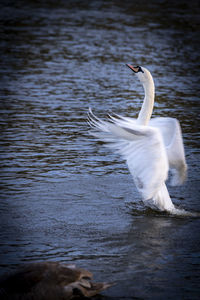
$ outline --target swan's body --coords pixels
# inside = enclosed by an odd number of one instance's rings
[[[168,192],[165,182],[167,180],[169,168],[172,170],[172,176],[171,185],[177,185],[182,184],[186,177],[187,166],[185,161],[185,157],[181,131],[179,123],[175,118],[155,118],[150,120],[152,113],[154,102],[154,84],[153,79],[149,71],[143,67],[133,67],[129,64],[128,67],[134,71],[142,84],[145,92],[145,96],[141,110],[137,119],[118,116],[116,117],[110,117],[110,121],[102,121],[93,114],[91,110],[89,116],[90,124],[94,129],[92,134],[104,141],[112,148],[120,154],[126,161],[137,188],[141,194],[143,200],[146,205],[171,212],[175,209]]]

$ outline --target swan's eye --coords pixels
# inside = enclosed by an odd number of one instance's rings
[[[138,72],[140,72],[144,73],[144,72],[140,66],[137,66],[138,70]]]

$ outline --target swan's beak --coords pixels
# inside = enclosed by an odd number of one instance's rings
[[[135,73],[137,73],[139,69],[138,67],[133,67],[133,66],[129,64],[125,64]]]

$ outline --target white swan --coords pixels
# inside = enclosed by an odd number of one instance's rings
[[[135,73],[142,84],[145,92],[145,96],[141,110],[137,119],[122,117],[118,115],[114,117],[110,116],[109,122],[101,120],[94,115],[90,108],[89,115],[89,123],[93,129],[92,134],[103,141],[108,142],[108,145],[122,155],[126,161],[137,188],[141,194],[144,203],[152,208],[156,208],[162,211],[175,212],[176,210],[169,195],[165,182],[167,180],[169,168],[172,170],[172,176],[171,185],[177,185],[182,184],[186,177],[187,166],[186,164],[183,144],[181,130],[179,123],[175,118],[164,117],[155,118],[150,120],[152,113],[154,102],[154,84],[153,79],[149,71],[143,67],[134,67],[130,64],[126,65]]]

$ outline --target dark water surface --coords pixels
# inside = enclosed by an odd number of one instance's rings
[[[108,111],[136,117],[143,97],[142,87],[124,63],[146,66],[153,74],[156,88],[156,101],[153,116],[170,116],[179,118],[182,127],[187,161],[189,167],[188,180],[182,187],[169,188],[174,204],[190,211],[200,212],[199,189],[199,158],[198,135],[199,115],[200,47],[199,1],[173,1],[173,5],[166,1],[93,1],[4,1],[0,8],[1,86],[1,109],[0,120],[1,128],[0,221],[1,225],[0,240],[0,256],[1,274],[14,268],[20,263],[35,261],[52,260],[75,263],[80,266],[89,268],[99,280],[116,282],[116,286],[103,293],[106,299],[198,299],[200,276],[199,268],[200,258],[199,218],[177,217],[146,210],[139,201],[139,196],[133,184],[132,179],[123,161],[88,134],[87,111],[90,105],[100,117],[105,117]]]

